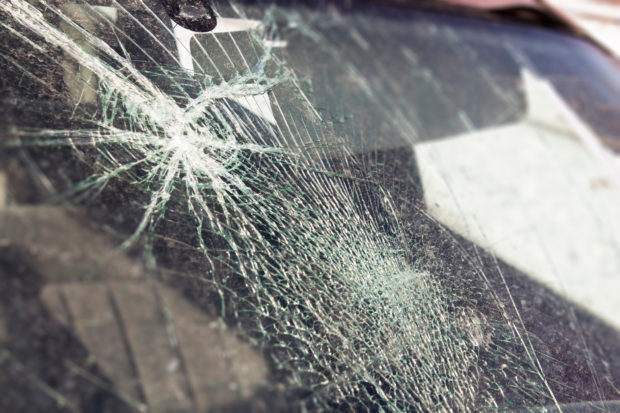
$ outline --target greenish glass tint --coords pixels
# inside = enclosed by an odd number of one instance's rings
[[[210,33],[193,33],[172,23],[160,1],[108,0],[94,1],[6,0],[0,3],[2,98],[0,118],[2,247],[0,324],[1,410],[14,411],[430,411],[528,411],[558,408],[567,403],[618,399],[620,360],[618,330],[538,280],[501,250],[465,234],[430,201],[424,148],[461,137],[515,124],[526,118],[528,102],[524,70],[560,83],[542,51],[572,45],[577,55],[553,61],[563,67],[581,59],[592,63],[598,78],[609,82],[597,101],[611,99],[619,80],[601,69],[594,50],[567,35],[502,23],[388,7],[214,2],[217,24]],[[449,196],[460,201],[459,188],[453,187]],[[532,36],[541,40],[538,46],[526,45]],[[592,78],[579,84],[591,91]],[[457,218],[468,216],[464,205]],[[429,155],[433,166],[442,162]]]

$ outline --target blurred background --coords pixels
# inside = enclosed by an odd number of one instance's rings
[[[574,20],[585,30],[614,53],[616,57],[620,56],[620,0],[547,0],[548,3],[558,8],[569,17]]]

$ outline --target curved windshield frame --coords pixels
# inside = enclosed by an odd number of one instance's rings
[[[542,28],[413,9],[363,5],[210,2],[208,32],[196,32],[173,21],[160,1],[7,0],[0,5],[0,249],[0,392],[0,411],[197,411],[242,410],[530,411],[544,407],[565,411],[591,407],[616,411],[620,384],[620,319],[615,293],[620,287],[620,174],[618,170],[620,77],[614,62],[585,40]]]

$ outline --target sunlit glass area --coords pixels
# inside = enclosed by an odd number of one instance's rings
[[[0,3],[0,412],[217,412],[332,411],[355,412],[620,412],[620,245],[620,68],[608,50],[566,25],[509,14],[427,2],[314,2],[171,0],[5,0]]]

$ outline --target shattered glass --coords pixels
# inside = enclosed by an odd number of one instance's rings
[[[620,398],[620,309],[614,296],[620,289],[619,139],[620,75],[601,53],[583,40],[549,30],[435,12],[365,5],[208,2],[213,15],[200,20],[205,2],[185,0],[172,17],[170,0],[3,0],[0,4],[0,262],[0,411],[63,411],[121,412],[284,411],[617,411]]]

